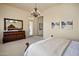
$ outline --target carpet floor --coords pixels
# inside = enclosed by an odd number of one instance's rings
[[[25,51],[25,48],[28,46],[25,45],[27,41],[28,42],[31,44],[44,39],[43,38],[42,36],[32,36],[34,37],[29,37],[29,38],[16,41],[9,42],[4,44],[0,44],[0,56],[23,56]]]

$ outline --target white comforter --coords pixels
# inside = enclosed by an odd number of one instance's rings
[[[26,51],[24,55],[27,56],[61,56],[63,53],[65,49],[68,45],[70,41],[71,40],[63,39],[58,39],[48,38],[50,39],[43,40],[35,43],[29,46],[29,47]]]

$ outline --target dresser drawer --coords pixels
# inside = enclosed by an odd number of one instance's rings
[[[25,39],[25,31],[14,31],[16,32],[12,31],[14,32],[4,32],[3,43],[4,43],[17,40],[24,39]]]

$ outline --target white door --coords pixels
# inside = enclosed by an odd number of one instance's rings
[[[29,21],[29,36],[32,36],[33,34],[33,21]]]

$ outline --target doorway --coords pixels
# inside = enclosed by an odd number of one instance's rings
[[[33,21],[30,20],[29,23],[29,36],[32,36],[33,34]]]

